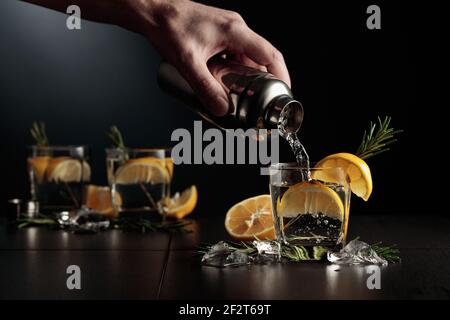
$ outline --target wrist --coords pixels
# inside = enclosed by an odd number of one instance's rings
[[[122,19],[117,23],[123,27],[142,34],[149,37],[154,30],[160,28],[160,26],[166,24],[168,20],[178,15],[180,4],[189,0],[119,0],[122,4]]]

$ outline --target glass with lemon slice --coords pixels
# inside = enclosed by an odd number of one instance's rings
[[[170,149],[143,149],[121,148],[106,149],[107,157],[107,172],[108,180],[111,190],[112,200],[114,208],[120,213],[129,212],[144,212],[153,211],[161,214],[165,214],[165,202],[170,196],[170,185],[173,175],[173,162],[170,156]]]
[[[312,168],[301,168],[295,163],[281,163],[270,166],[270,189],[272,204],[272,212],[277,240],[286,243],[306,246],[310,245],[335,246],[345,242],[347,225],[351,194],[346,171],[342,168],[337,166],[316,166]]]
[[[83,199],[84,185],[90,181],[91,173],[89,150],[88,146],[30,146],[27,160],[27,164],[30,183],[30,191],[32,200],[39,202],[41,208],[45,211],[58,211],[76,209],[80,207]]]

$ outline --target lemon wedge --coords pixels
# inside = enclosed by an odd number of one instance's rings
[[[350,183],[350,187],[352,192],[366,201],[368,200],[372,192],[373,186],[370,169],[365,161],[355,155],[348,153],[336,153],[338,154],[333,154],[326,157],[317,163],[316,168],[332,168],[341,167],[346,173]],[[342,181],[343,177],[331,174],[332,170],[319,170],[315,171],[312,171],[312,178],[315,179],[329,182],[333,182],[345,185],[347,181]]]
[[[180,195],[176,195],[171,199],[169,201],[166,208],[166,216],[173,218],[181,219],[190,214],[195,209],[198,199],[198,194],[197,189],[195,185],[194,185],[184,190]]]

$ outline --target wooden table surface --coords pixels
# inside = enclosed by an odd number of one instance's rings
[[[259,265],[220,269],[201,265],[194,248],[200,243],[213,243],[228,238],[223,226],[223,217],[193,220],[192,233],[185,235],[170,235],[161,233],[141,234],[112,230],[93,235],[81,235],[59,230],[33,227],[19,230],[0,224],[0,299],[411,299],[450,299],[450,293],[450,219],[445,216],[388,216],[384,215],[362,216],[353,215],[350,222],[350,238],[357,236],[370,243],[380,241],[390,244],[396,243],[401,250],[402,263],[381,268],[380,281],[381,289],[368,290],[366,282],[370,274],[367,266],[338,267],[324,262],[290,263]],[[70,265],[78,265],[81,270],[81,290],[68,290],[66,286],[66,268]]]

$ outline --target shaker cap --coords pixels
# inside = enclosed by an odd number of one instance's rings
[[[283,95],[274,99],[269,107],[267,112],[266,119],[270,127],[274,128],[278,128],[280,131],[280,135],[284,136],[289,133],[296,133],[300,128],[302,124],[303,120],[304,112],[302,104],[298,101],[293,99],[287,95]]]

